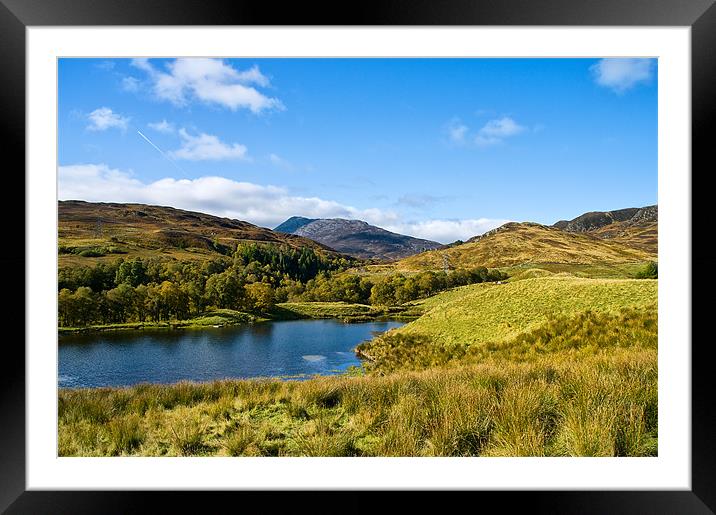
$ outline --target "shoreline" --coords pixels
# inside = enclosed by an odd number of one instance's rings
[[[58,336],[88,333],[100,333],[110,331],[141,330],[184,330],[211,329],[280,321],[334,319],[347,323],[356,323],[391,320],[409,322],[419,318],[420,314],[410,311],[411,306],[395,306],[383,308],[375,308],[371,306],[336,303],[308,302],[304,303],[283,303],[272,313],[257,315],[236,311],[224,310],[213,312],[208,312],[193,319],[165,322],[135,322],[94,325],[82,327],[58,327]]]

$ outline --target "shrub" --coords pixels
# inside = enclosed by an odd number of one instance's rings
[[[652,261],[646,265],[643,269],[636,273],[635,277],[638,279],[658,279],[658,263]]]
[[[91,249],[85,249],[79,252],[79,256],[84,257],[100,257],[105,255],[106,254],[99,249],[95,249],[93,248]]]

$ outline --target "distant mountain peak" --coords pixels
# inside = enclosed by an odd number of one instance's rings
[[[304,217],[294,216],[289,218],[279,225],[272,230],[283,233],[292,234],[299,228],[317,220]]]
[[[442,247],[440,243],[391,232],[361,220],[339,218],[311,219],[303,217],[291,217],[273,230],[286,232],[311,239],[351,256],[367,259],[389,260],[403,258],[423,251]]]
[[[594,231],[615,223],[622,223],[627,226],[631,225],[649,223],[658,221],[658,205],[651,205],[639,208],[628,208],[610,211],[594,211],[585,213],[571,220],[561,220],[555,223],[554,227],[570,232],[587,232]]]

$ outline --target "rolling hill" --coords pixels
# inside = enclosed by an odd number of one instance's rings
[[[570,221],[562,220],[553,225],[567,232],[587,233],[599,238],[615,241],[656,254],[658,249],[658,205],[653,205],[640,208],[630,208],[613,211],[599,212],[588,212]]]
[[[278,231],[283,231],[308,238],[326,245],[340,252],[362,259],[391,260],[398,259],[442,246],[440,243],[399,234],[371,225],[363,221],[342,219],[311,219],[299,217],[291,217],[273,230]]]
[[[638,308],[656,308],[658,284],[656,280],[614,279],[589,279],[555,275],[514,281],[503,284],[487,283],[464,286],[441,293],[417,303],[425,314],[416,320],[395,331],[407,334],[414,333],[427,334],[441,342],[476,344],[493,343],[507,340],[541,325],[551,316],[562,315],[575,315],[584,311],[607,312],[629,307]]]
[[[241,221],[167,207],[138,204],[106,203],[93,203],[81,201],[59,201],[58,206],[58,233],[59,267],[90,263],[97,260],[114,260],[120,255],[145,257],[160,256],[186,260],[204,259],[226,253],[239,242],[259,242],[283,244],[296,248],[309,247],[319,252],[334,255],[339,254],[326,246],[304,237],[276,232]]]
[[[449,248],[433,250],[400,260],[395,265],[396,269],[411,270],[442,269],[446,264],[451,268],[467,268],[480,266],[491,267],[507,267],[528,264],[547,264],[554,263],[580,265],[597,265],[638,262],[653,259],[655,253],[639,248],[634,248],[614,239],[602,239],[589,233],[567,232],[561,229],[528,222],[521,223],[511,222],[484,234],[470,239],[466,243]]]

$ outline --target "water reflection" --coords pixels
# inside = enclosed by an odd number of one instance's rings
[[[205,381],[226,378],[272,377],[279,376],[324,375],[338,373],[360,363],[353,350],[357,344],[389,329],[400,326],[400,322],[386,321],[348,324],[333,320],[300,320],[264,323],[234,327],[193,330],[164,330],[120,331],[60,336],[58,382],[59,387],[125,386],[145,382],[170,383],[182,380]]]

